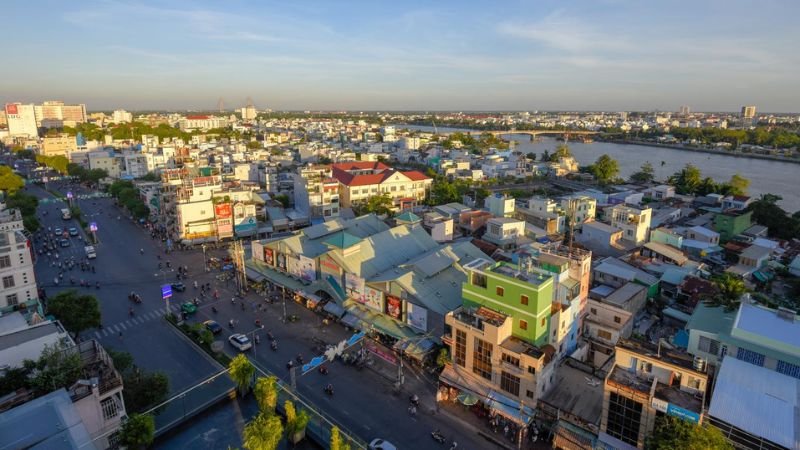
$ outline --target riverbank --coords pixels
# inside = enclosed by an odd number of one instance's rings
[[[660,148],[664,148],[701,153],[713,154],[741,158],[758,159],[774,161],[787,162],[796,164],[800,164],[800,158],[789,158],[781,156],[749,153],[733,152],[725,150],[719,150],[684,146],[669,144],[661,144],[648,141],[643,141],[626,139],[604,139],[598,136],[598,141],[606,142],[610,143],[628,145],[636,145]]]

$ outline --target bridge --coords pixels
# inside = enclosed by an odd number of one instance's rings
[[[437,134],[447,136],[455,133],[470,134],[468,135],[479,136],[486,133],[496,136],[511,134],[522,134],[531,136],[532,139],[540,135],[562,135],[566,137],[584,135],[594,135],[599,134],[602,132],[587,130],[563,130],[549,129],[527,130],[504,130],[500,131],[496,130],[480,130],[461,132],[441,132]]]

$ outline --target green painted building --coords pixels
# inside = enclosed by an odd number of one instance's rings
[[[752,225],[751,221],[752,211],[740,212],[725,212],[717,213],[714,217],[713,224],[714,230],[720,234],[720,242],[726,242],[747,229]]]
[[[484,259],[478,259],[464,266],[469,278],[462,286],[463,306],[472,307],[483,306],[505,314],[513,318],[513,336],[538,346],[547,345],[550,326],[551,306],[553,295],[553,277],[547,274],[521,271],[517,265],[504,262],[497,263]]]

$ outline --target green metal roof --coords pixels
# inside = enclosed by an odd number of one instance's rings
[[[334,246],[341,249],[345,249],[351,247],[360,243],[361,239],[345,231],[341,231],[328,238],[323,241],[324,244]]]
[[[422,219],[417,215],[410,211],[406,211],[396,217],[396,221],[401,222],[413,223],[420,222]]]

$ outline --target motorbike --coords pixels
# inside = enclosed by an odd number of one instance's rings
[[[441,433],[438,429],[431,432],[431,437],[440,444],[444,444],[446,440],[446,439]]]
[[[325,375],[329,374],[328,373],[328,369],[326,367],[322,366],[320,366],[318,370],[320,374]]]
[[[272,340],[271,345],[270,345],[272,350],[275,351],[277,351],[278,348],[277,341]]]
[[[216,307],[214,306],[212,306],[212,312],[217,313],[218,311]]]
[[[332,386],[333,385],[329,385],[324,388],[324,391],[327,395],[332,396],[334,395],[334,390]]]
[[[96,289],[100,289],[100,283],[98,282],[96,282]]]
[[[304,359],[302,355],[297,355],[296,358],[295,358],[298,363],[302,365],[303,363],[304,365]]]
[[[419,399],[417,395],[415,394],[411,396],[410,395],[409,400],[410,402],[413,406],[418,407],[419,405]]]

